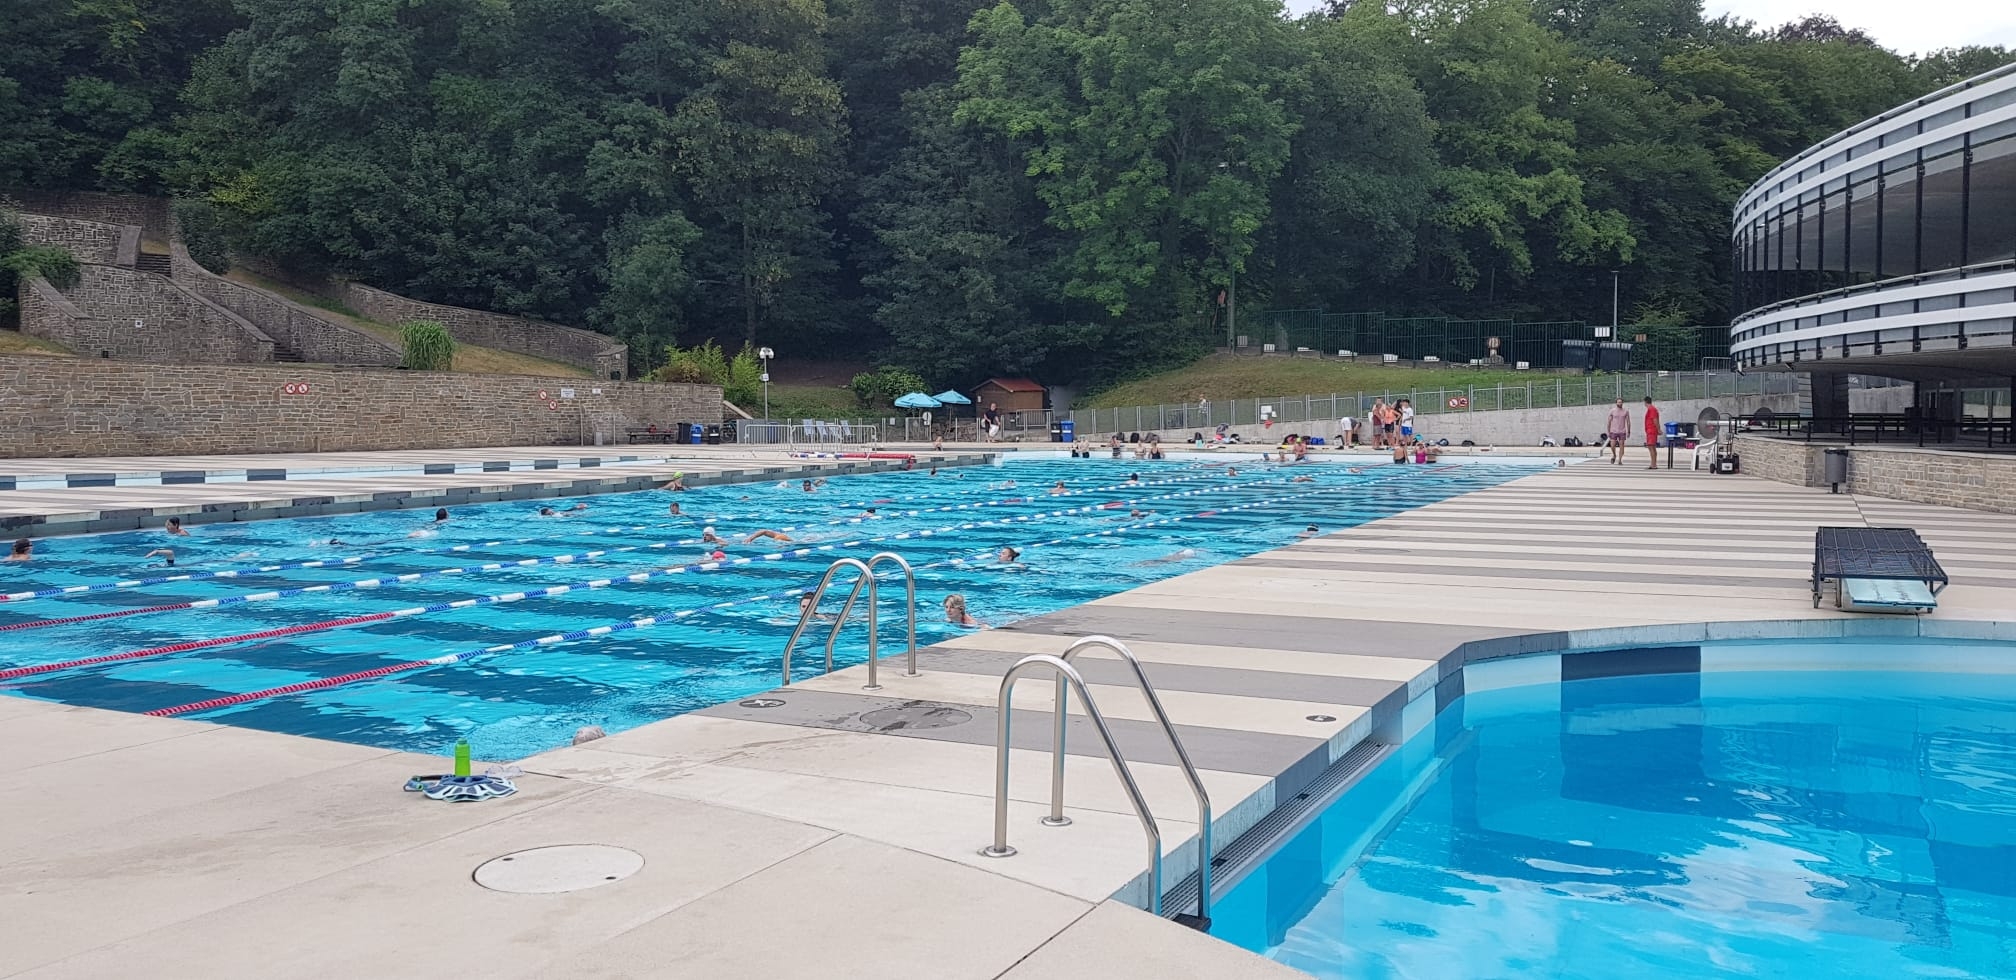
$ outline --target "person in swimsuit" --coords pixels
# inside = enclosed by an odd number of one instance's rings
[[[4,560],[10,562],[23,562],[32,560],[32,551],[34,544],[33,539],[21,538],[14,542],[10,553]]]
[[[1625,406],[1624,400],[1620,397],[1615,402],[1608,415],[1606,426],[1606,439],[1611,455],[1611,463],[1622,466],[1625,446],[1630,426],[1630,413]]]
[[[1059,479],[1049,491],[1049,495],[1066,495],[1068,491],[1063,481]]]
[[[1001,548],[997,556],[1000,563],[1013,563],[1019,560],[1021,551],[1011,546]]]
[[[766,538],[789,544],[793,539],[789,536],[775,530],[763,529],[749,535],[743,539],[743,544],[752,544],[758,540]]]
[[[176,565],[175,553],[173,549],[156,549],[150,551],[143,556],[143,560],[150,559],[159,556],[163,558],[165,565],[172,567]]]
[[[972,616],[967,610],[964,595],[952,594],[943,601],[947,621],[953,625],[970,628],[988,628],[986,623]]]
[[[709,526],[704,528],[701,543],[714,545],[725,544],[724,540],[718,536],[714,527]]]
[[[189,532],[183,528],[181,518],[179,517],[169,517],[163,529],[164,532],[172,536],[188,536]]]

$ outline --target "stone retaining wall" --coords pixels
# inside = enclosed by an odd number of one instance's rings
[[[554,378],[400,371],[297,365],[157,365],[105,360],[0,355],[0,403],[10,407],[13,424],[0,428],[0,455],[44,457],[171,454],[217,454],[592,444],[599,433],[606,444],[621,442],[625,428],[720,417],[720,389],[714,386],[582,381],[573,387],[576,398],[562,401]],[[307,384],[308,394],[288,394],[286,386]]]
[[[122,225],[24,212],[21,219],[26,244],[61,247],[70,252],[80,263],[130,267],[136,265],[142,228],[134,225]]]
[[[48,298],[49,284],[38,277],[22,284],[22,333],[65,345],[81,356],[161,363],[255,363],[273,360],[274,341],[252,324],[164,277],[108,265],[81,265],[79,284],[60,295],[65,304],[59,307]]]
[[[25,212],[116,225],[129,225],[141,228],[147,238],[164,243],[171,237],[168,200],[137,195],[80,191],[48,191],[20,190],[0,192],[0,199],[12,200]]]
[[[366,317],[389,325],[415,320],[440,321],[457,342],[535,356],[587,369],[596,379],[627,377],[627,347],[607,335],[513,316],[414,300],[351,281],[334,285],[335,299]]]
[[[1745,474],[1801,486],[1823,487],[1825,450],[1846,448],[1849,453],[1848,480],[1842,492],[1985,511],[2016,513],[2016,497],[2009,488],[2016,485],[2016,456],[1898,446],[1849,446],[1757,436],[1739,436],[1735,443]]]
[[[193,261],[183,243],[174,239],[170,244],[174,279],[206,299],[257,325],[278,344],[295,352],[305,361],[317,363],[392,367],[402,363],[402,352],[396,346],[338,318],[286,300],[267,291],[220,277]]]

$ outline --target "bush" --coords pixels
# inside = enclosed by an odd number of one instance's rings
[[[849,383],[859,404],[863,407],[886,409],[891,407],[895,399],[910,392],[926,392],[926,386],[922,377],[906,368],[891,365],[879,368],[872,372],[857,374]]]
[[[183,242],[193,260],[209,271],[221,275],[230,270],[230,233],[222,210],[208,200],[183,198],[172,202],[172,211]]]
[[[726,376],[721,383],[724,394],[724,399],[743,407],[752,407],[760,401],[762,389],[762,365],[755,349],[745,344],[729,363]]]
[[[435,321],[409,321],[401,326],[404,351],[402,366],[409,370],[444,371],[451,369],[456,347],[455,343],[443,324]]]
[[[719,385],[723,390],[723,398],[739,405],[749,405],[760,399],[762,366],[754,348],[747,345],[730,360],[716,342],[710,340],[700,345],[684,349],[669,345],[666,350],[667,363],[650,373],[646,379],[661,382]]]

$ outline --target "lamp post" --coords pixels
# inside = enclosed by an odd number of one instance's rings
[[[766,346],[759,349],[758,355],[762,362],[762,371],[760,378],[763,385],[763,396],[764,400],[763,415],[766,423],[771,421],[770,415],[768,391],[770,383],[770,374],[768,370],[768,362],[775,356],[774,351]]]

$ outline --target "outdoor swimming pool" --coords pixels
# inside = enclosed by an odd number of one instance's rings
[[[1214,908],[1213,934],[1327,980],[1397,977],[2016,977],[2016,673],[1736,670],[1584,680],[1490,690],[1460,699],[1232,888]]]
[[[589,510],[567,517],[535,517],[540,506],[568,507],[571,499],[463,506],[439,529],[420,511],[200,526],[182,538],[158,530],[43,540],[32,563],[0,565],[0,594],[76,590],[0,602],[0,690],[12,695],[189,718],[436,754],[467,737],[478,758],[514,759],[565,743],[584,724],[617,731],[775,687],[782,647],[796,621],[797,597],[833,559],[896,550],[918,568],[920,646],[958,634],[938,610],[948,593],[964,593],[972,614],[996,626],[1286,544],[1311,523],[1332,531],[1510,480],[1552,460],[1396,466],[1355,459],[1284,468],[1228,457],[1144,462],[1029,454],[1000,466],[839,477],[808,494],[795,481],[586,497]],[[883,654],[903,649],[899,590],[883,589]],[[863,627],[852,626],[840,645],[841,665],[864,658]],[[719,562],[697,540],[708,526],[732,542]],[[816,638],[794,667],[799,677],[821,669]],[[740,542],[760,528],[785,529],[795,542]],[[993,554],[1008,544],[1025,550],[1019,562],[1003,566]],[[155,548],[175,548],[176,568],[142,556]],[[179,710],[234,697],[244,703]],[[690,517],[668,516],[673,501]]]

